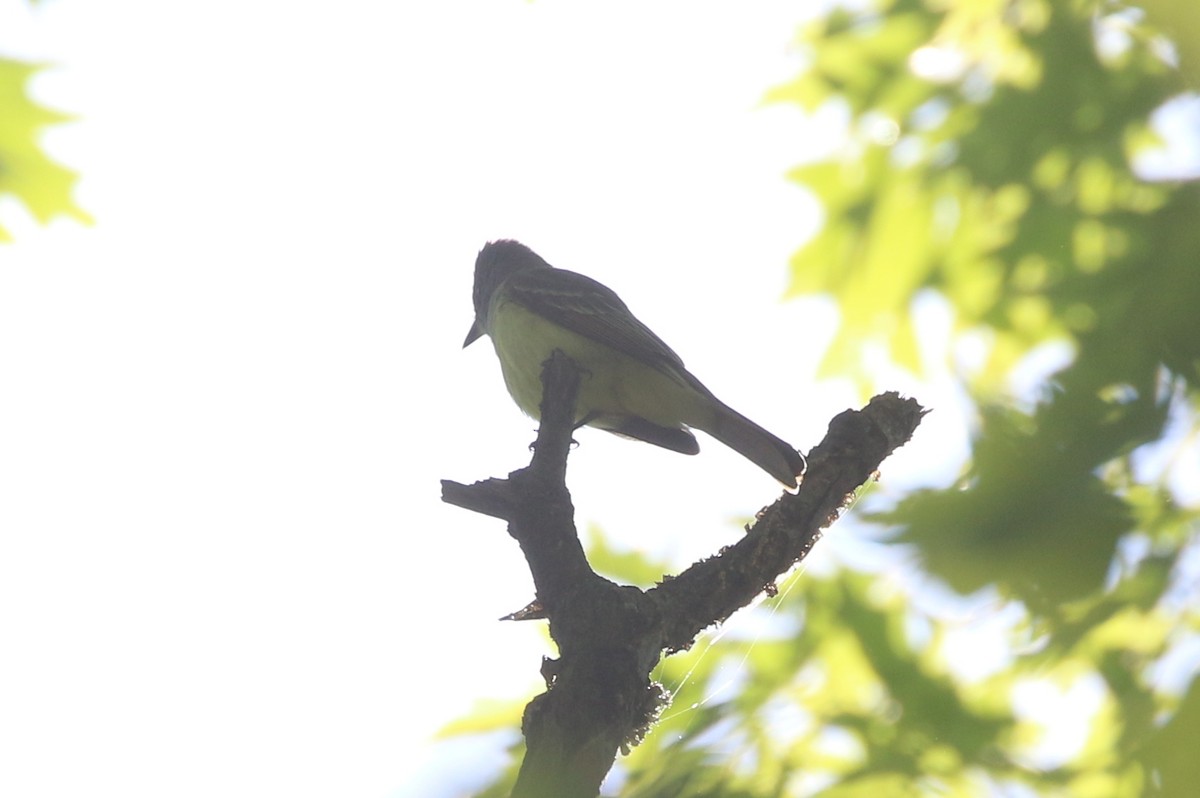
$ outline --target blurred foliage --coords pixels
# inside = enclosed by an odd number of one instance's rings
[[[867,392],[875,389],[862,352],[880,346],[917,375],[952,372],[977,402],[972,458],[957,484],[918,492],[870,514],[887,532],[898,574],[802,574],[766,606],[772,632],[678,654],[662,662],[658,676],[674,700],[647,741],[618,761],[605,793],[624,796],[920,796],[931,795],[1192,796],[1200,782],[1200,510],[1171,490],[1172,463],[1185,474],[1200,453],[1200,183],[1184,178],[1150,181],[1135,169],[1140,154],[1161,145],[1150,123],[1153,111],[1199,88],[1200,5],[1146,0],[1146,7],[1101,0],[882,0],[870,9],[834,9],[801,31],[806,69],[770,97],[806,109],[841,108],[847,120],[843,147],[792,173],[825,207],[825,226],[794,257],[791,294],[828,293],[839,302],[843,322],[825,360],[825,374],[852,375]],[[939,295],[954,314],[947,363],[932,362],[913,311],[916,296]],[[1033,398],[1011,396],[1009,377],[1048,343],[1070,348],[1072,359]],[[657,565],[593,546],[597,569],[641,585]],[[982,363],[958,357],[956,343],[986,341]],[[948,590],[967,598],[931,602],[925,594]]]
[[[0,57],[0,198],[10,196],[21,202],[38,222],[44,224],[59,215],[71,216],[84,223],[91,222],[91,217],[75,203],[72,193],[77,177],[75,173],[50,159],[41,147],[38,138],[43,127],[70,120],[69,116],[43,107],[29,98],[28,84],[41,66]],[[0,241],[11,241],[11,234],[0,223]]]

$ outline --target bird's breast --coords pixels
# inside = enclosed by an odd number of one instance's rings
[[[583,371],[575,419],[598,414],[634,415],[668,427],[695,423],[695,415],[707,412],[707,403],[688,386],[649,365],[613,348],[567,329],[513,302],[498,302],[490,311],[489,330],[508,390],[519,407],[528,415],[538,419],[542,394],[541,373],[543,364],[557,348],[577,363]]]

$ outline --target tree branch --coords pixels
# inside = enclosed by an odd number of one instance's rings
[[[909,439],[925,412],[916,401],[891,392],[874,397],[862,411],[847,410],[832,419],[825,439],[807,455],[808,466],[797,494],[783,494],[774,504],[760,511],[744,538],[713,557],[699,562],[648,592],[659,602],[664,621],[664,649],[670,653],[688,648],[702,630],[725,619],[755,599],[762,591],[774,591],[774,580],[805,558],[820,537],[821,531],[836,519],[857,488],[874,477],[881,462]]]
[[[573,506],[564,481],[580,378],[578,367],[559,351],[544,365],[541,422],[530,466],[511,473],[507,479],[489,479],[469,486],[443,480],[443,501],[503,519],[524,553],[535,583],[537,600],[561,656],[542,665],[548,689],[527,705],[522,725],[528,749],[513,794],[514,798],[592,798],[620,749],[641,739],[663,705],[662,691],[648,677],[662,655],[690,647],[700,630],[724,620],[764,590],[773,590],[773,581],[809,553],[823,528],[834,520],[858,486],[871,479],[882,460],[910,438],[925,411],[914,401],[891,393],[875,397],[863,411],[847,411],[834,418],[824,441],[810,453],[804,480],[797,494],[788,494],[761,512],[744,539],[647,592],[598,577],[587,562],[573,523]]]

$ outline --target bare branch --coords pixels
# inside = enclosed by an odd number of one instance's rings
[[[548,690],[527,705],[522,726],[528,748],[513,794],[519,798],[592,798],[621,748],[640,740],[664,703],[661,691],[648,677],[662,655],[689,647],[702,629],[724,620],[773,585],[773,581],[809,553],[824,528],[836,518],[857,487],[872,478],[883,459],[909,439],[925,411],[914,401],[891,393],[878,396],[862,411],[847,411],[834,418],[824,441],[809,454],[808,467],[801,488],[762,511],[744,539],[649,591],[615,584],[595,574],[586,560],[574,526],[573,506],[564,481],[580,378],[578,367],[559,351],[544,365],[541,423],[530,466],[511,473],[507,479],[489,479],[469,486],[443,480],[444,501],[508,521],[508,530],[521,546],[535,583],[537,603],[548,619],[561,658],[543,663]]]

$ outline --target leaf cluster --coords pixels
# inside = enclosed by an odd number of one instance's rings
[[[1200,185],[1187,175],[1151,181],[1137,170],[1140,155],[1160,145],[1150,119],[1166,103],[1195,91],[1200,25],[1181,5],[1090,0],[885,0],[868,9],[835,9],[801,30],[806,69],[769,96],[810,111],[833,106],[845,114],[845,145],[833,154],[795,167],[790,176],[821,200],[826,223],[793,259],[790,294],[826,293],[838,301],[843,321],[824,362],[825,374],[849,375],[874,390],[864,351],[877,346],[918,375],[949,370],[976,401],[971,459],[957,483],[870,508],[905,573],[899,580],[844,570],[825,576],[801,574],[769,604],[772,632],[674,655],[657,676],[674,697],[653,733],[620,764],[606,791],[624,796],[964,795],[1017,794],[1088,796],[1191,795],[1200,779],[1200,609],[1196,564],[1200,510],[1172,478],[1200,458]],[[932,294],[953,310],[953,337],[944,363],[930,361],[914,300]],[[1008,384],[1014,370],[1051,345],[1069,349],[1071,359],[1031,397],[1012,397]],[[593,564],[615,578],[645,579],[647,564],[593,550]],[[982,640],[971,671],[962,665],[963,640]],[[957,343],[983,341],[983,359],[961,357]],[[929,592],[968,597],[930,603]]]
[[[61,215],[69,216],[88,224],[92,218],[73,200],[72,193],[77,177],[76,173],[52,160],[45,152],[39,140],[41,132],[46,126],[67,121],[72,117],[37,104],[29,95],[29,83],[42,66],[0,56],[0,197],[9,196],[21,202],[37,222],[44,224]],[[0,242],[11,240],[11,233],[0,223]]]

